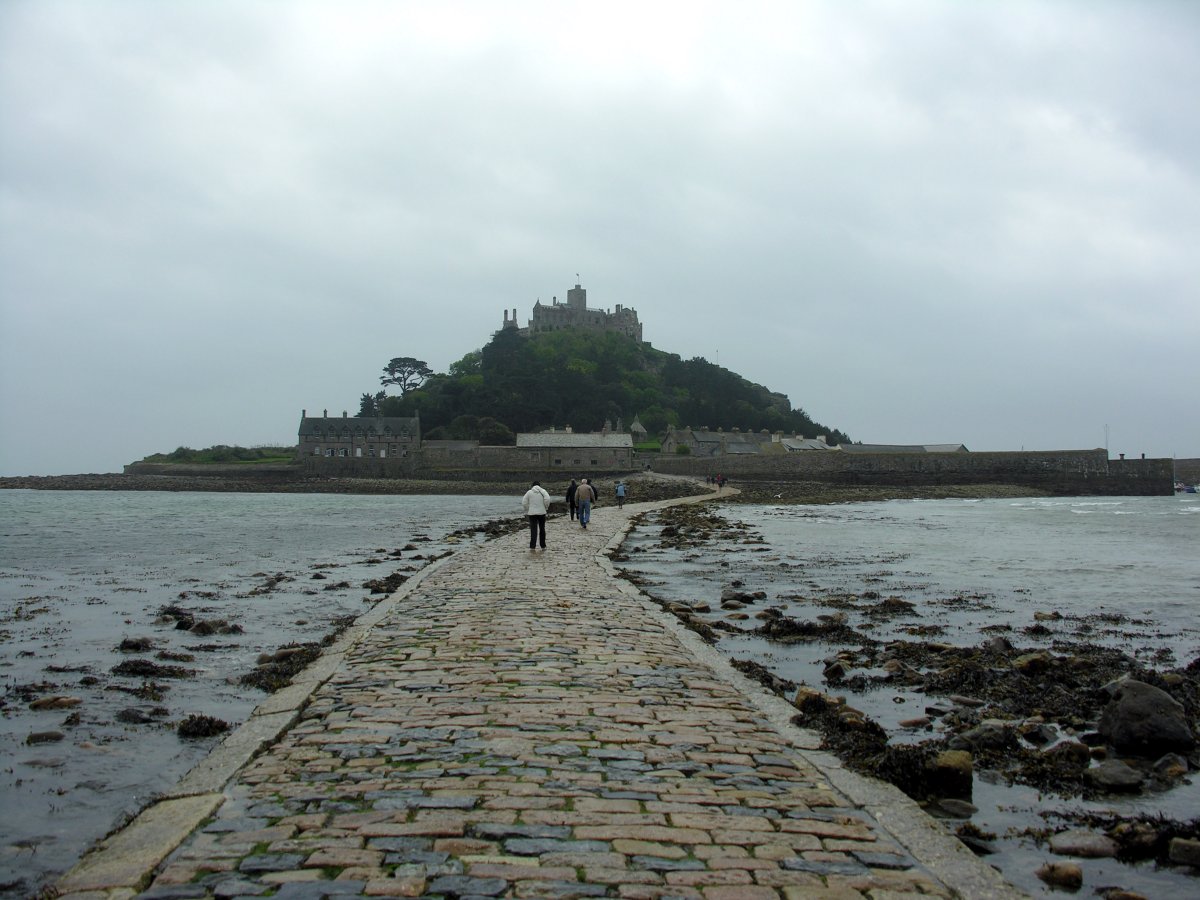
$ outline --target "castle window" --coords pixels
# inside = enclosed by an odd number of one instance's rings
[[[326,448],[325,453],[325,457],[334,457],[334,451],[332,447]]]
[[[354,454],[356,458],[361,458],[363,454],[362,453],[362,447],[356,447],[355,450],[355,454]]]
[[[376,449],[374,445],[369,445],[368,450],[368,454],[371,458],[376,456]]]
[[[349,452],[348,448],[340,448],[339,453],[339,457],[345,458],[349,456]]]
[[[313,448],[312,455],[320,457],[322,454],[322,448],[319,446]]]

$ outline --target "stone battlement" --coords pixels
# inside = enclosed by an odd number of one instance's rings
[[[577,282],[568,292],[566,302],[561,304],[555,296],[550,305],[544,305],[539,300],[535,302],[530,320],[525,327],[518,326],[517,309],[513,308],[511,318],[508,309],[504,310],[503,330],[515,330],[522,334],[544,333],[568,329],[578,329],[616,332],[642,342],[642,328],[635,309],[617,304],[613,311],[588,308],[586,304],[586,290]]]

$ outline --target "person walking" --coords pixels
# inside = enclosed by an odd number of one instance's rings
[[[540,485],[539,481],[533,481],[531,487],[524,496],[522,502],[523,510],[529,520],[530,534],[530,550],[535,550],[539,543],[542,550],[546,549],[546,533],[545,528],[547,513],[551,502],[549,494]]]
[[[615,487],[615,493],[618,503],[619,508],[623,508],[624,501],[627,493],[627,488],[623,481],[618,480]]]
[[[590,483],[589,479],[583,479],[582,483],[578,485],[575,496],[578,507],[578,518],[583,529],[587,528],[590,520],[592,504],[596,496],[595,492]]]
[[[568,487],[565,495],[565,499],[568,506],[571,521],[575,520],[577,512],[577,504],[576,500],[577,482],[573,478]]]

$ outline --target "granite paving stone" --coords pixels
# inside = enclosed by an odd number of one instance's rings
[[[141,896],[166,900],[271,895],[279,900],[319,900],[346,896],[471,898],[773,900],[886,894],[1015,897],[965,862],[967,883],[988,887],[982,895],[958,890],[897,835],[889,833],[872,812],[840,793],[804,750],[814,739],[782,725],[752,685],[609,568],[603,553],[635,516],[655,505],[630,503],[620,510],[600,505],[587,531],[552,516],[546,551],[529,551],[521,534],[461,544],[367,614],[371,627],[358,628],[324,665],[294,723],[225,785],[223,806],[162,861]]]

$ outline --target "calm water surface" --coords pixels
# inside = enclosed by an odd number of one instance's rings
[[[360,615],[374,600],[362,583],[398,572],[411,573],[454,546],[445,536],[457,529],[520,513],[519,497],[394,496],[124,492],[0,491],[0,788],[0,883],[14,897],[69,867],[88,845],[175,781],[212,747],[216,739],[183,741],[173,729],[184,716],[200,712],[238,725],[266,695],[235,682],[254,667],[257,655],[288,643],[320,640],[339,617]],[[111,667],[129,658],[154,660],[156,651],[192,654],[192,662],[172,663],[196,670],[193,679],[156,679],[167,690],[157,701],[131,695],[142,680],[114,676]],[[158,621],[158,609],[170,603],[192,610],[203,619],[226,619],[243,633],[200,637]],[[83,701],[73,709],[30,711],[30,698],[63,694]],[[151,653],[123,654],[115,649],[124,637],[153,639]],[[156,717],[149,724],[123,724],[116,715],[129,709]],[[61,742],[28,744],[30,734],[61,731]],[[284,576],[272,590],[262,590],[278,576]]]
[[[336,619],[368,609],[363,581],[419,568],[454,545],[444,537],[457,528],[519,514],[519,498],[0,491],[0,754],[0,881],[14,897],[67,869],[89,844],[185,773],[215,742],[179,740],[172,726],[189,713],[206,713],[239,724],[265,695],[235,683],[263,651],[324,636]],[[816,597],[873,590],[919,603],[920,621],[938,621],[947,631],[937,639],[974,645],[988,624],[1032,625],[1035,611],[1060,611],[1065,618],[1051,637],[1018,641],[1049,646],[1056,636],[1116,646],[1165,668],[1200,656],[1200,562],[1200,502],[1184,498],[894,502],[814,507],[728,507],[723,512],[763,538],[763,544],[732,543],[699,551],[660,551],[653,521],[630,535],[630,568],[651,581],[650,591],[663,599],[716,599],[734,578],[800,618]],[[157,650],[192,653],[196,678],[168,681],[161,700],[146,700],[127,693],[141,682],[111,675],[111,668],[128,657],[115,649],[125,637],[149,637]],[[976,823],[1001,832],[1026,825],[1042,805],[1064,805],[1029,791],[978,783]],[[747,637],[729,637],[721,646],[732,656],[753,658],[791,679],[821,686],[821,664],[797,647],[783,647]],[[158,622],[158,609],[169,603],[238,624],[243,633],[199,637]],[[1143,869],[1089,863],[1089,875],[1156,896],[1174,896],[1181,885]],[[1031,893],[1042,888],[1029,874],[1048,854],[1016,839],[998,855],[1007,875]],[[1200,810],[1200,794],[1190,788],[1125,803],[1119,813],[1153,809],[1186,819]],[[886,725],[905,714],[888,696],[853,699]],[[83,700],[74,710],[30,711],[28,697],[62,694]],[[122,710],[154,711],[166,711],[160,722],[128,726],[115,719]],[[851,622],[883,639],[912,621]],[[26,744],[29,734],[56,729],[65,735],[58,743]],[[273,591],[260,590],[282,575]]]

